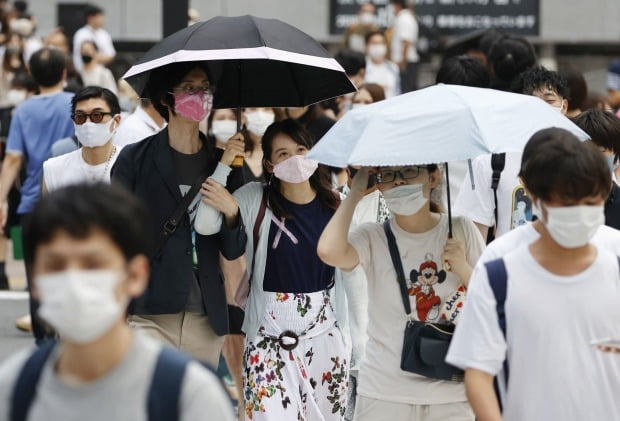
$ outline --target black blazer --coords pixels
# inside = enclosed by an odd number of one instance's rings
[[[158,238],[166,220],[168,220],[182,199],[173,165],[168,138],[168,132],[166,128],[159,133],[140,142],[126,146],[121,152],[111,171],[112,182],[121,184],[144,201],[150,213],[151,219],[152,239]],[[182,312],[187,302],[191,287],[192,277],[192,249],[191,230],[189,216],[185,213],[184,218],[175,231],[169,238],[159,255],[151,258],[151,272],[149,284],[145,293],[130,308],[130,314],[172,314]],[[223,279],[219,266],[219,251],[227,258],[232,254],[223,248],[218,234],[207,236],[196,234],[196,248],[198,259],[199,282],[205,307],[211,324],[217,334],[222,335],[228,333],[228,318],[226,298]],[[208,173],[213,173],[222,153],[203,139],[203,146],[209,149]]]

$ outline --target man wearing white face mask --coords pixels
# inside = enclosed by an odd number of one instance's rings
[[[616,393],[620,388],[620,359],[603,353],[591,344],[603,338],[620,339],[620,284],[617,231],[602,226],[604,220],[603,205],[611,187],[611,177],[602,155],[592,144],[581,142],[568,131],[554,128],[536,132],[526,147],[520,174],[540,220],[511,234],[521,232],[522,242],[495,260],[480,260],[472,275],[467,300],[446,361],[466,370],[465,381],[469,399],[479,420],[550,420],[619,419],[620,413]],[[493,384],[493,376],[497,376],[503,411],[501,415]]]
[[[42,188],[44,193],[55,190],[66,185],[84,182],[110,182],[110,171],[121,149],[112,143],[113,136],[120,123],[120,107],[116,95],[106,88],[91,86],[81,90],[73,97],[72,102],[71,112],[77,138],[82,147],[75,151],[47,160],[43,165],[43,183]]]
[[[392,97],[401,93],[400,84],[400,76],[398,66],[394,63],[386,59],[387,55],[387,42],[384,33],[378,31],[367,34],[366,41],[366,70],[364,79],[366,83],[375,83],[383,87],[386,98]]]
[[[102,184],[92,185],[72,185],[48,194],[36,205],[26,229],[26,244],[34,257],[34,293],[42,303],[38,313],[60,333],[60,340],[47,342],[35,350],[25,350],[6,360],[0,367],[0,420],[92,420],[233,420],[232,409],[226,394],[216,376],[186,355],[160,344],[143,333],[131,330],[125,320],[128,303],[143,293],[148,282],[149,262],[145,254],[149,246],[148,214],[141,201],[123,189]]]

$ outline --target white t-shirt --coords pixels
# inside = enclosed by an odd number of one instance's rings
[[[597,246],[597,257],[589,268],[575,276],[558,276],[547,271],[532,257],[527,244],[504,256],[508,278],[507,295],[505,306],[507,341],[499,328],[495,300],[484,265],[477,265],[472,276],[467,299],[446,360],[457,367],[477,369],[495,375],[501,370],[504,359],[508,357],[510,374],[503,416],[506,421],[539,421],[556,420],[571,421],[620,419],[620,402],[617,397],[620,390],[620,359],[617,355],[601,352],[589,343],[593,340],[607,338],[620,338],[620,282],[618,258],[612,252]]]
[[[85,86],[97,86],[108,89],[114,93],[114,94],[118,95],[118,89],[117,84],[111,71],[107,68],[101,65],[95,65],[89,72],[84,69],[80,72],[84,85]]]
[[[82,156],[82,148],[66,154],[51,158],[44,162],[43,167],[43,175],[47,191],[50,192],[66,186],[83,182],[110,182],[110,172],[122,148],[116,146],[109,160],[101,164],[95,165],[91,165],[85,162]]]
[[[540,235],[536,230],[533,223],[528,223],[509,232],[491,242],[483,252],[478,261],[478,265],[503,257],[512,251],[524,245],[529,245],[538,239]],[[597,231],[591,241],[595,245],[608,250],[616,255],[620,256],[620,231],[608,226],[602,225]]]
[[[438,404],[467,401],[463,383],[436,380],[400,370],[404,329],[408,319],[402,302],[395,269],[392,264],[385,233],[382,225],[370,223],[357,227],[350,235],[349,242],[356,250],[368,280],[368,341],[360,367],[358,393],[363,396],[385,401],[413,404]],[[439,321],[441,304],[458,288],[460,282],[454,274],[445,272],[442,268],[441,258],[448,236],[448,218],[442,214],[439,223],[432,229],[424,233],[415,234],[407,233],[391,219],[391,226],[399,248],[403,266],[408,282],[412,314],[416,320]],[[462,224],[466,239],[466,258],[471,265],[475,264],[484,247],[480,233],[471,221],[463,220]]]
[[[501,174],[500,180],[497,191],[498,207],[498,220],[496,237],[499,237],[507,232],[532,220],[532,210],[531,201],[518,177],[521,164],[521,153],[506,153],[505,166]],[[491,189],[492,177],[491,155],[482,155],[473,160],[472,167],[475,187],[472,191],[468,178],[462,185],[453,209],[454,214],[464,216],[477,223],[491,227],[496,224],[494,214],[495,204],[493,190]]]
[[[113,139],[113,143],[118,146],[123,146],[140,141],[161,131],[166,125],[165,123],[163,127],[157,126],[157,123],[150,117],[148,113],[138,106],[132,114],[127,117],[122,119],[119,127]]]
[[[400,94],[400,77],[399,70],[397,65],[387,60],[380,64],[376,64],[368,58],[366,59],[365,82],[368,83],[374,83],[383,87],[386,98],[389,98]]]
[[[81,56],[81,45],[86,41],[94,41],[100,54],[111,56],[115,56],[116,52],[110,34],[103,28],[96,29],[88,25],[85,25],[76,32],[73,39],[73,61],[76,68],[80,72],[83,68],[83,62]]]
[[[418,23],[410,10],[405,8],[400,11],[395,18],[393,25],[393,31],[391,45],[391,58],[394,63],[400,63],[403,59],[402,55],[403,49],[403,41],[408,41],[410,45],[407,51],[407,62],[419,62],[419,57],[415,45],[418,38]]]
[[[54,369],[58,356],[57,350],[50,356],[43,369],[38,384],[37,394],[31,406],[28,421],[46,421],[50,420],[79,421],[85,420],[94,421],[147,421],[146,406],[147,398],[156,362],[162,345],[141,332],[134,332],[134,339],[129,352],[112,371],[96,381],[79,385],[69,383],[59,378]],[[230,421],[234,419],[230,401],[219,380],[216,376],[196,362],[189,362],[183,381],[180,399],[180,421],[209,420],[223,420]],[[31,350],[24,350],[3,362],[0,366],[0,421],[8,421],[11,395],[18,375],[26,360],[31,355]]]

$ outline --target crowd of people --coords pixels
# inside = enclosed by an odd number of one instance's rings
[[[31,313],[17,321],[18,328],[32,331],[38,348],[21,352],[0,364],[0,420],[84,419],[353,420],[549,420],[620,419],[620,310],[620,205],[617,180],[620,145],[620,61],[609,64],[607,96],[589,96],[584,76],[574,67],[557,72],[539,65],[534,47],[524,38],[490,29],[466,55],[444,56],[435,83],[494,89],[537,97],[571,120],[591,138],[583,143],[565,129],[549,128],[532,135],[523,151],[479,156],[469,162],[450,162],[450,186],[446,185],[444,164],[334,168],[304,157],[346,112],[418,89],[417,20],[404,0],[389,0],[394,22],[387,32],[377,27],[373,4],[361,5],[358,20],[345,34],[345,47],[334,56],[357,89],[355,93],[301,108],[213,109],[215,87],[203,62],[169,63],[151,73],[145,97],[140,98],[108,69],[116,54],[101,8],[87,7],[84,27],[76,32],[71,48],[60,28],[41,40],[35,35],[36,21],[24,1],[1,2],[0,135],[5,143],[0,179],[0,221],[6,232],[0,243],[0,289],[10,288],[4,269],[7,235],[22,241]]]

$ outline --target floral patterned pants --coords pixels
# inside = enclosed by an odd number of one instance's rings
[[[344,342],[326,291],[302,294],[284,293],[268,293],[265,316],[255,339],[247,342],[244,358],[244,386],[246,419],[256,421],[279,420],[334,421],[343,420],[346,407],[348,372],[348,364]]]

